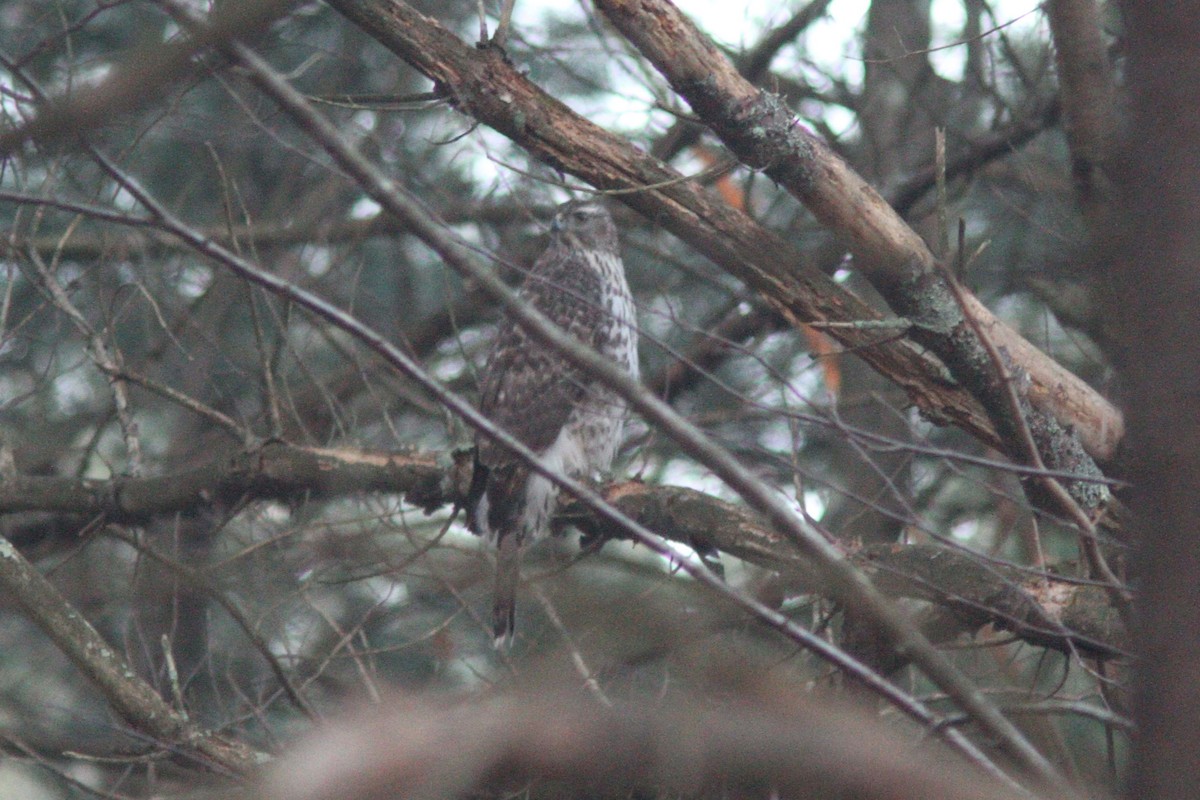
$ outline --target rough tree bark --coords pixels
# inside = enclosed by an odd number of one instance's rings
[[[1120,175],[1124,205],[1116,255],[1112,260],[1108,311],[1120,331],[1115,357],[1123,377],[1130,422],[1131,477],[1141,557],[1137,634],[1140,665],[1136,706],[1140,731],[1127,796],[1139,800],[1182,800],[1195,797],[1200,781],[1200,692],[1200,547],[1197,542],[1200,508],[1200,371],[1197,367],[1197,344],[1200,340],[1200,115],[1200,7],[1167,2],[1126,2],[1124,8],[1128,28],[1129,76],[1132,110],[1127,167]]]
[[[762,170],[804,203],[817,219],[838,235],[855,256],[855,263],[896,312],[912,322],[911,337],[937,354],[948,366],[952,375],[981,402],[1001,435],[1004,450],[1023,462],[1029,457],[1019,445],[1023,430],[1031,431],[1046,467],[1092,476],[1101,474],[1085,450],[1104,452],[1115,443],[1108,428],[1119,415],[1101,423],[1097,413],[1109,403],[1075,405],[1083,397],[1098,399],[1084,383],[1049,359],[1039,358],[1035,349],[969,294],[960,291],[961,309],[928,247],[886,202],[883,197],[816,136],[807,131],[779,99],[750,85],[691,21],[665,0],[597,0],[597,6],[648,59],[743,163]],[[1014,410],[1005,399],[1014,378],[989,360],[980,337],[985,335],[1013,362],[1002,369],[1026,371],[1031,383],[1021,391],[1035,407]],[[1107,497],[1101,485],[1079,481],[1065,483],[1076,503],[1094,514]],[[1087,418],[1089,422],[1073,429],[1071,422]]]

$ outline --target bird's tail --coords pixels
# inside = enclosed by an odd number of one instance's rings
[[[516,593],[520,575],[520,550],[518,537],[511,532],[499,538],[497,550],[495,582],[493,600],[493,625],[494,645],[497,650],[506,649],[511,646],[515,623]]]

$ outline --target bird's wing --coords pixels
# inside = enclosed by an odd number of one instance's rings
[[[508,319],[501,327],[482,379],[480,409],[490,419],[535,452],[541,453],[553,443],[574,408],[588,391],[586,375],[549,347],[539,344],[518,324]],[[552,255],[548,251],[535,265],[521,292],[522,298],[575,338],[595,348],[597,331],[603,327],[607,311],[601,306],[602,292],[599,276],[585,265],[573,263],[573,256]],[[480,462],[487,466],[495,467],[513,460],[506,450],[485,436],[479,436]]]
[[[543,452],[552,444],[567,421],[572,409],[584,395],[585,390],[578,371],[549,349],[532,341],[520,328],[506,325],[495,347],[483,381],[480,404],[481,412],[500,428],[537,453]],[[496,467],[514,460],[508,451],[485,436],[479,436],[480,462],[490,467]]]

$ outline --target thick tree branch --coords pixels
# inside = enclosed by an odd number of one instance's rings
[[[0,481],[0,515],[26,511],[48,512],[120,524],[143,523],[162,515],[194,513],[218,505],[249,501],[333,499],[367,493],[397,494],[424,512],[463,503],[470,480],[470,453],[369,451],[352,448],[315,448],[274,442],[222,458],[187,472],[158,477],[101,481],[12,475]],[[1115,610],[1099,587],[987,563],[966,553],[934,545],[869,547],[846,553],[851,562],[865,569],[888,596],[924,599],[947,608],[973,628],[990,623],[1034,644],[1067,652],[1075,650],[1101,656],[1119,656],[1126,650],[1125,631]],[[829,588],[815,563],[756,513],[691,489],[629,481],[602,487],[603,498],[631,519],[666,538],[696,548],[713,548],[767,569],[799,576],[812,591],[822,593]],[[563,507],[558,523],[571,524],[590,535],[621,538],[628,534],[577,501]]]
[[[938,545],[886,545],[868,546],[846,553],[850,562],[865,570],[888,596],[927,600],[951,611],[972,630],[989,623],[1034,644],[1067,652],[1078,651],[1104,657],[1119,657],[1127,653],[1126,631],[1119,611],[1103,587],[1001,564],[988,563],[978,556]],[[698,548],[714,548],[757,565],[801,577],[809,588],[820,594],[829,587],[816,564],[753,512],[691,489],[626,482],[606,487],[604,497],[634,519],[676,541]],[[622,533],[574,503],[563,510],[563,519],[592,534],[621,537]]]
[[[751,83],[760,84],[766,75],[771,63],[782,48],[792,41],[824,14],[831,0],[813,0],[800,9],[787,21],[766,33],[758,43],[737,60],[739,70]],[[699,140],[703,127],[692,121],[679,120],[664,134],[655,143],[651,149],[653,155],[667,162],[685,148],[690,146]]]
[[[1043,459],[1049,468],[1071,470],[1094,477],[1100,474],[1080,444],[1103,457],[1111,456],[1118,441],[1119,413],[1082,381],[1032,346],[970,295],[962,310],[937,268],[933,253],[882,197],[821,140],[806,130],[781,101],[749,84],[705,36],[667,0],[596,0],[596,5],[656,67],[743,162],[766,173],[804,203],[817,218],[841,238],[855,256],[855,262],[897,313],[913,322],[912,338],[930,348],[946,363],[954,377],[984,405],[1004,441],[1004,449],[1020,461],[1023,454],[1013,446],[1023,425],[1037,430],[1043,438]],[[1007,389],[994,371],[975,330],[983,331],[1032,381],[1027,394],[1034,405],[1029,420],[1013,419],[1004,400]],[[1075,482],[1067,484],[1077,502],[1093,514],[1108,494],[1096,485]]]
[[[0,477],[0,515],[31,510],[98,517],[115,524],[138,524],[163,514],[195,512],[203,508],[251,500],[341,497],[363,492],[402,493],[411,504],[429,510],[461,500],[460,482],[469,481],[470,459],[450,457],[442,464],[434,454],[303,447],[274,442],[230,455],[182,473],[151,478],[121,478],[105,481],[18,475]]]

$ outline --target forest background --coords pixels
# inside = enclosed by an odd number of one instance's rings
[[[1193,541],[1200,516],[1200,263],[1200,18],[1184,4],[893,0],[728,4],[611,0],[574,4],[330,0],[324,3],[38,2],[0,2],[0,210],[4,223],[0,308],[0,791],[30,798],[190,796],[215,791],[250,797],[511,796],[1191,797],[1200,781],[1200,552]],[[631,402],[631,433],[609,481],[572,488],[556,537],[527,553],[515,647],[494,652],[486,626],[492,555],[460,519],[476,431],[504,436],[472,410],[479,372],[502,312],[512,314]],[[521,308],[510,290],[544,245],[546,219],[565,198],[609,196],[638,310],[644,376],[635,386]]]

